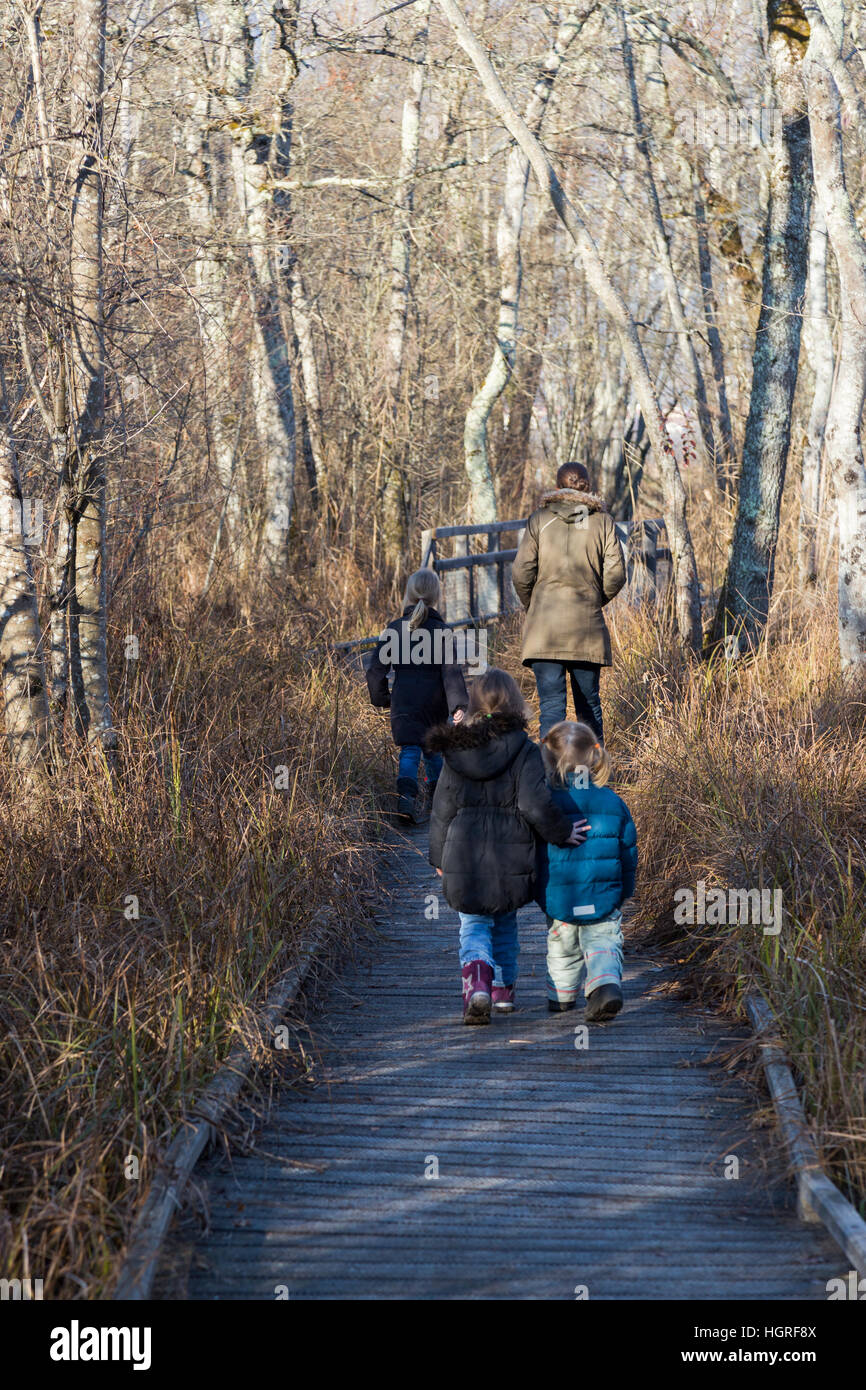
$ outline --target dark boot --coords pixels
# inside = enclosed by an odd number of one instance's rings
[[[575,1001],[568,1001],[564,1002],[555,1000],[548,999],[548,1011],[552,1013],[560,1013],[574,1010],[576,1006]]]
[[[610,1020],[621,1010],[623,1003],[623,997],[622,990],[616,984],[608,983],[598,987],[587,997],[584,1017],[587,1022],[602,1023]]]
[[[397,814],[401,819],[414,821],[415,808],[418,792],[418,785],[416,781],[410,778],[400,777],[397,781]]]
[[[485,962],[477,959],[462,967],[462,984],[464,1015],[464,1024],[481,1025],[489,1023],[491,1014],[491,998],[493,975],[493,967]]]

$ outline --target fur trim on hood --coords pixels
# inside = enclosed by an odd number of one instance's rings
[[[574,507],[583,506],[592,511],[607,511],[606,504],[600,494],[585,490],[572,488],[563,488],[550,491],[542,495],[538,507],[543,508],[554,503],[572,504]]]
[[[482,747],[494,739],[518,730],[526,730],[528,721],[515,715],[496,713],[489,717],[474,718],[456,725],[441,724],[431,729],[425,742],[430,752],[452,752]]]

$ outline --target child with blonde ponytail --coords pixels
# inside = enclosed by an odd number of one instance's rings
[[[423,755],[431,801],[442,767],[442,756],[422,752],[429,730],[450,718],[459,723],[469,701],[462,671],[455,661],[451,635],[439,613],[440,583],[435,571],[427,567],[410,575],[406,586],[402,615],[385,628],[365,670],[371,701],[378,708],[390,708],[391,733],[399,749],[397,788],[397,814],[404,820],[414,819],[420,763]]]
[[[564,721],[555,724],[543,739],[542,752],[553,801],[566,814],[582,814],[589,823],[586,840],[578,848],[564,851],[551,844],[541,844],[537,900],[548,916],[547,982],[549,1011],[560,1012],[574,1009],[582,975],[586,1000],[585,1017],[588,1022],[604,1022],[614,1017],[622,1007],[622,905],[634,892],[637,861],[636,830],[628,808],[609,786],[612,760],[592,729],[586,724]]]
[[[414,603],[409,619],[409,629],[413,631],[425,623],[431,610],[436,608],[440,600],[440,582],[434,570],[427,568],[414,572],[408,579],[403,601],[406,607]]]

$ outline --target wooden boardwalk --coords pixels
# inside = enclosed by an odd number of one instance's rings
[[[802,1225],[795,1216],[793,1184],[772,1179],[767,1148],[751,1127],[752,1104],[745,1088],[715,1061],[745,1035],[671,996],[668,970],[650,957],[626,956],[624,1011],[613,1024],[589,1029],[587,1049],[574,1047],[583,1014],[548,1015],[544,987],[544,919],[534,908],[521,912],[520,1010],[481,1029],[461,1026],[455,914],[440,900],[438,923],[424,916],[439,883],[426,861],[426,835],[420,830],[394,854],[393,895],[380,921],[381,939],[365,943],[338,979],[319,991],[309,1020],[315,1040],[314,1084],[286,1088],[249,1152],[210,1158],[196,1175],[210,1219],[184,1218],[165,1252],[154,1296],[205,1299],[523,1298],[556,1299],[825,1299],[827,1279],[846,1273],[845,1259],[821,1227]],[[724,1177],[728,1156],[739,1158],[740,1178]]]

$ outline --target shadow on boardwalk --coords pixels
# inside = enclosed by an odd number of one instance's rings
[[[726,1022],[684,1006],[662,988],[669,974],[649,957],[626,956],[625,1009],[613,1025],[590,1029],[587,1049],[574,1047],[583,1013],[548,1015],[544,987],[544,917],[534,908],[521,912],[520,1010],[481,1029],[461,1027],[455,914],[441,901],[439,922],[425,920],[425,895],[438,892],[438,881],[426,861],[426,835],[394,852],[392,897],[380,939],[319,995],[313,1021],[319,1057],[313,1086],[286,1088],[248,1153],[211,1158],[196,1174],[210,1217],[206,1233],[197,1218],[185,1218],[166,1250],[155,1296],[201,1299],[351,1298],[825,1299],[827,1279],[844,1273],[843,1257],[821,1227],[803,1226],[795,1215],[793,1184],[771,1181],[762,1142],[751,1133],[748,1093],[713,1059],[743,1037]],[[739,1179],[725,1178],[728,1156],[739,1158]]]

